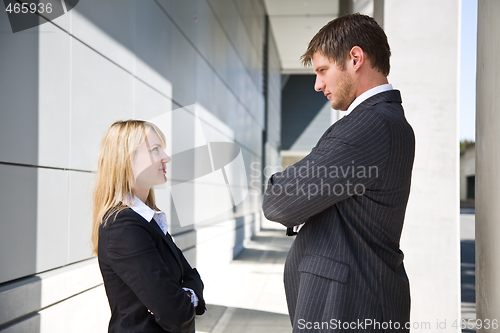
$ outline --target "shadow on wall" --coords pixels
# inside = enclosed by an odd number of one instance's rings
[[[40,332],[40,317],[37,313],[41,306],[41,283],[38,277],[19,278],[36,273],[41,260],[37,260],[37,248],[46,244],[36,244],[39,240],[37,218],[39,214],[38,196],[40,177],[40,170],[37,166],[39,158],[38,138],[39,134],[39,112],[40,96],[38,59],[39,55],[39,34],[34,31],[13,34],[6,13],[2,12],[0,19],[0,69],[2,76],[0,94],[2,109],[0,125],[0,295],[0,332]],[[25,297],[28,292],[30,297]]]
[[[282,96],[282,113],[281,122],[282,134],[281,141],[283,150],[290,150],[294,144],[301,135],[308,127],[325,106],[326,100],[323,93],[319,93],[314,90],[315,75],[290,75],[283,89]],[[328,113],[328,123],[323,131],[330,126],[330,116]],[[314,139],[315,144],[320,137],[321,132]]]
[[[30,277],[22,278],[4,285],[0,287],[0,332],[4,333],[25,332],[35,333],[40,332],[41,323],[39,311],[41,307],[41,278],[34,276]],[[31,297],[26,297],[27,293]]]

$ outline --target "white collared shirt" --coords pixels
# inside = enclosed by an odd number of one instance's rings
[[[369,98],[379,93],[391,90],[393,90],[392,84],[382,84],[366,91],[357,97],[351,104],[346,111],[349,113],[353,110],[363,102]]]
[[[138,198],[134,194],[133,205],[129,195],[125,204],[129,206],[133,210],[149,222],[154,219],[162,231],[166,234],[168,230],[168,225],[166,216],[165,212],[152,209],[144,203]]]
[[[129,195],[124,203],[141,216],[147,221],[150,222],[153,218],[165,235],[168,230],[168,225],[166,215],[166,213],[162,211],[157,211],[151,208],[134,195],[133,204]],[[191,294],[191,302],[194,306],[196,308],[198,304],[199,300],[196,294],[193,290],[189,288],[183,287],[184,291],[189,291]]]

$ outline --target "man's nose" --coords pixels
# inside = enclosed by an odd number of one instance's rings
[[[324,90],[324,86],[325,86],[323,82],[317,77],[316,78],[314,86],[315,91],[320,92],[318,91],[322,91]]]

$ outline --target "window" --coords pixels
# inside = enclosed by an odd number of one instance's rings
[[[467,199],[475,199],[475,177],[474,175],[472,176],[467,176]]]

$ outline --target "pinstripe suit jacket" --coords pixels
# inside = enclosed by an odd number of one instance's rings
[[[274,174],[269,180],[263,203],[265,217],[289,227],[305,223],[294,241],[286,260],[284,278],[288,308],[294,332],[328,332],[343,331],[376,332],[409,331],[390,329],[409,322],[410,304],[409,282],[403,264],[403,253],[398,249],[410,188],[415,146],[414,134],[404,115],[399,91],[391,90],[374,95],[363,102],[348,115],[335,123],[325,132],[310,154],[294,165],[281,172]]]

